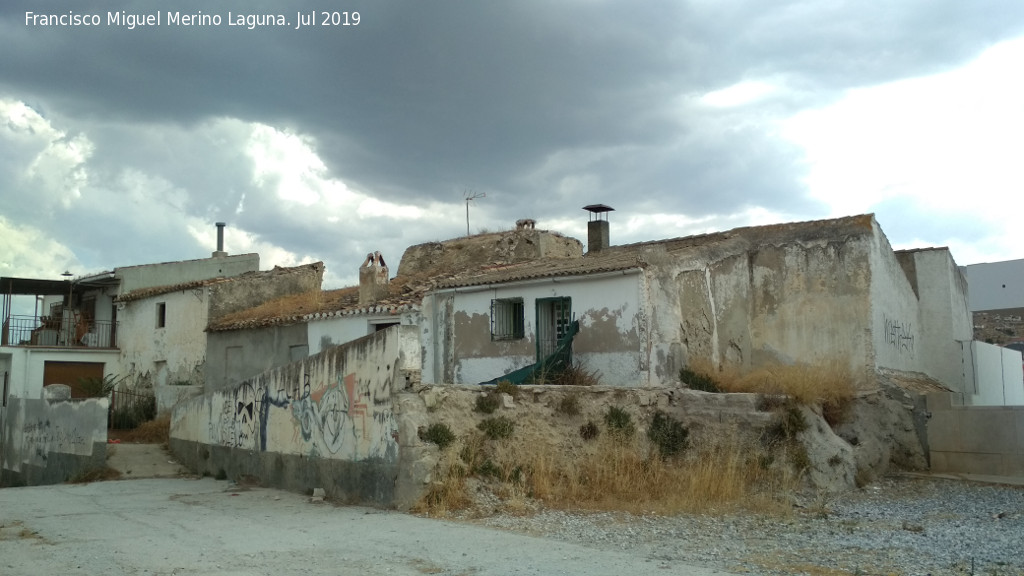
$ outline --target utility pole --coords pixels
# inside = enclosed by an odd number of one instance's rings
[[[486,197],[486,193],[473,193],[471,190],[464,192],[464,197],[466,204],[466,213],[467,233],[467,237],[470,236],[469,202],[473,200]]]

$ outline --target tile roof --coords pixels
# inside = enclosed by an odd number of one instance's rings
[[[290,324],[346,316],[381,314],[397,315],[407,311],[419,310],[423,296],[431,290],[465,287],[559,277],[581,276],[646,268],[658,255],[671,254],[677,257],[688,255],[706,257],[717,250],[734,251],[743,247],[794,241],[808,241],[871,233],[873,214],[833,219],[738,228],[729,231],[614,246],[576,258],[540,259],[512,264],[489,265],[464,271],[444,271],[410,277],[397,275],[389,283],[390,296],[370,306],[358,306],[358,286],[323,292],[315,307],[287,297],[270,302],[262,306],[224,317],[209,326],[208,331],[221,331]]]

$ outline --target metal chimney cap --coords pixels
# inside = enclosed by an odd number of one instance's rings
[[[614,211],[614,208],[603,204],[593,204],[582,207],[583,209],[593,213],[601,213],[605,212]]]

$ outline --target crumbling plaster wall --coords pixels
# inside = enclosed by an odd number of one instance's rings
[[[37,398],[10,397],[3,421],[3,442],[0,446],[0,486],[24,486],[62,483],[87,470],[105,467],[107,418],[109,400],[105,398],[70,401],[70,389],[64,388],[63,393],[50,400],[41,392]]]
[[[195,472],[234,478],[254,478],[266,485],[299,491],[323,488],[330,497],[345,501],[389,506],[395,503],[400,461],[399,415],[396,411],[396,394],[405,387],[407,371],[420,368],[416,327],[393,327],[291,364],[270,370],[228,389],[213,391],[181,403],[172,414],[170,447]]]
[[[118,337],[121,353],[119,376],[127,376],[134,387],[153,388],[185,382],[195,385],[204,385],[203,365],[206,357],[206,332],[208,303],[210,296],[208,287],[196,287],[120,303]],[[158,309],[162,303],[164,307],[164,327],[158,327]]]
[[[647,347],[647,311],[642,307],[643,277],[636,269],[612,274],[553,278],[486,287],[471,287],[443,292],[427,298],[424,305],[423,343],[426,356],[434,356],[424,364],[424,378],[437,383],[472,384],[492,379],[537,362],[537,304],[540,299],[570,297],[573,317],[580,322],[580,331],[573,342],[573,357],[583,369],[595,374],[602,383],[615,386],[633,387],[646,385],[648,380]],[[492,341],[490,320],[492,299],[522,298],[524,314],[524,338]],[[436,338],[442,338],[439,347]]]
[[[865,335],[870,326],[870,244],[862,231],[844,237],[758,241],[738,235],[683,252],[648,255],[652,305],[652,359],[655,363],[653,380],[668,387],[678,380],[678,368],[694,363],[747,371],[766,364],[802,362],[845,362],[853,374],[866,381],[866,360],[870,349]]]

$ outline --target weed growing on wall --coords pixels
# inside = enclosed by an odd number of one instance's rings
[[[488,418],[481,421],[477,426],[488,438],[494,440],[503,439],[511,437],[515,429],[515,423],[510,419],[503,416],[492,418]]]
[[[560,399],[555,408],[556,412],[569,416],[574,416],[580,413],[579,399],[577,394],[573,393],[574,394],[566,394]]]
[[[688,441],[689,431],[682,423],[670,415],[660,411],[655,411],[647,431],[648,437],[657,449],[662,459],[667,459],[678,455],[684,451],[689,445]]]
[[[475,411],[485,414],[491,414],[495,412],[500,405],[500,397],[495,393],[486,394],[477,396],[475,404]]]
[[[497,383],[494,390],[495,394],[507,394],[514,399],[519,397],[520,388],[508,380],[502,380]]]
[[[647,437],[636,437],[627,441],[607,435],[594,438],[581,449],[564,450],[558,444],[530,438],[509,438],[499,441],[492,440],[484,433],[475,431],[458,440],[460,449],[443,453],[435,480],[416,510],[438,516],[473,504],[474,495],[486,484],[488,491],[502,498],[502,506],[511,511],[524,508],[526,500],[537,499],[552,507],[613,510],[649,513],[706,512],[735,510],[776,511],[787,510],[786,499],[796,485],[798,477],[790,467],[773,466],[755,437],[733,428],[694,438],[687,435],[687,448],[679,450],[675,458],[664,459],[657,456],[659,448]],[[669,418],[661,418],[655,429],[678,430]],[[676,447],[682,434],[668,433],[665,438],[676,438]],[[493,509],[493,500],[485,500],[488,511]]]
[[[580,437],[585,440],[593,440],[599,436],[600,430],[597,424],[592,421],[588,421],[587,423],[580,426],[579,433]]]
[[[615,406],[610,406],[604,416],[605,423],[608,429],[610,436],[622,440],[627,440],[633,437],[635,433],[635,427],[632,421],[630,414],[622,408]]]
[[[450,445],[456,439],[455,435],[447,425],[443,423],[435,423],[426,428],[425,430],[421,429],[418,433],[421,440],[436,444],[442,451]]]

